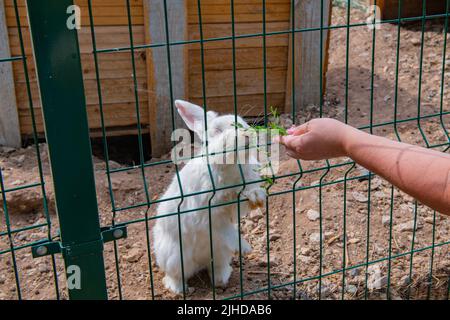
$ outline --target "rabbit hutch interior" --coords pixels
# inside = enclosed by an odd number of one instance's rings
[[[79,185],[94,197],[94,218],[104,243],[101,251],[100,280],[104,277],[105,297],[116,299],[448,299],[450,270],[450,223],[446,217],[426,207],[376,175],[346,158],[323,161],[296,161],[282,154],[278,171],[258,182],[266,188],[262,207],[244,214],[240,209],[253,195],[246,194],[246,182],[224,187],[208,184],[205,190],[196,190],[196,174],[182,178],[181,167],[171,160],[173,129],[194,127],[176,111],[175,100],[185,100],[221,115],[228,114],[257,128],[274,126],[288,128],[318,117],[334,118],[374,134],[447,152],[450,144],[449,127],[450,58],[448,48],[449,1],[369,0],[74,0],[81,16],[79,29],[61,31],[68,39],[42,37],[46,27],[36,13],[49,14],[48,21],[65,21],[73,11],[58,12],[61,18],[50,16],[52,4],[47,9],[38,9],[25,0],[0,0],[0,299],[65,299],[74,297],[66,281],[67,254],[63,246],[66,232],[61,186],[71,189],[67,176],[77,179],[77,158],[92,160],[92,187]],[[210,220],[221,206],[229,209],[242,237],[230,261],[229,280],[214,287],[206,270],[198,271],[179,287],[169,286],[155,255],[156,242],[152,235],[159,221],[175,221],[177,242],[181,216],[194,217],[202,209]],[[74,92],[82,92],[81,114],[87,113],[86,139],[79,135],[70,108]],[[69,50],[74,45],[71,62],[80,63],[79,71],[69,75],[52,57]],[[168,217],[157,216],[157,208],[167,202],[163,196],[172,183],[177,189],[172,199],[178,203]],[[225,204],[215,202],[214,197],[228,187],[243,190]],[[69,80],[60,93],[48,91],[53,74]],[[204,249],[211,261],[218,262],[210,231],[204,239]],[[184,204],[199,196],[207,196],[206,205],[182,209]],[[52,112],[60,112],[58,119],[51,117]],[[42,77],[50,71],[50,81]],[[71,160],[62,150],[76,157]]]

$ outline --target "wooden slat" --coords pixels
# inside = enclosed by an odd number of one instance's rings
[[[106,104],[103,106],[105,123],[106,128],[111,128],[124,127],[136,125],[137,121],[135,107],[135,103],[126,103],[124,104],[118,103],[116,104]],[[100,114],[100,109],[98,105],[87,106],[89,121],[89,125],[91,129],[101,129]],[[32,134],[31,117],[30,111],[26,109],[20,109],[19,113],[21,121],[21,131],[22,135],[28,135]],[[146,104],[142,104],[140,108],[140,113],[143,125],[148,125],[148,109]],[[37,128],[39,133],[43,133],[43,124],[42,115],[39,108],[35,110]]]
[[[129,35],[127,26],[110,26],[108,27],[98,27],[94,30],[96,31],[97,49],[106,49],[122,47],[130,47]],[[92,45],[90,29],[88,28],[83,28],[77,33],[79,34],[80,52],[83,54],[88,54],[92,55],[93,50]],[[21,55],[20,43],[17,28],[8,28],[11,50],[12,55]],[[144,26],[137,26],[133,28],[133,33],[135,45],[139,45],[144,44]],[[30,34],[28,28],[22,28],[24,40],[25,51],[27,55],[32,55],[32,49],[30,39]]]
[[[232,49],[215,49],[211,50],[205,50],[204,55],[204,63],[206,71],[213,71],[232,70],[233,66],[232,59]],[[263,48],[240,48],[236,50],[236,69],[257,69],[263,67]],[[271,47],[267,49],[267,64],[268,68],[280,67],[285,68],[287,67],[287,47]],[[201,50],[191,50],[189,57],[190,74],[201,74]]]
[[[96,26],[116,26],[127,25],[128,21],[126,3],[124,0],[107,1],[101,0],[103,1],[93,1],[92,6],[94,18],[94,22]],[[132,25],[143,25],[144,21],[142,5],[142,0],[130,1],[130,7],[132,15]],[[87,0],[76,0],[73,2],[81,8],[81,22],[82,26],[89,26],[89,14]],[[6,11],[8,26],[13,27],[17,27],[15,12],[12,0],[6,0]],[[28,27],[26,9],[24,0],[18,1],[18,6],[21,26]]]
[[[321,101],[321,97],[320,93],[324,94],[328,56],[329,30],[323,31],[323,44],[320,43],[320,31],[310,31],[295,35],[295,62],[292,66],[292,46],[290,37],[289,56],[289,66],[287,74],[286,101],[286,106],[287,110],[292,111],[292,68],[294,68],[295,80],[295,107],[297,114],[305,107],[309,105],[314,105],[319,106]],[[321,26],[321,2],[314,0],[306,0],[302,1],[296,0],[295,5],[295,29],[318,28]],[[331,21],[331,0],[323,1],[323,26],[328,26]],[[320,53],[322,49],[322,61],[320,61]],[[320,70],[322,64],[322,75]]]
[[[203,40],[222,38],[226,37],[231,38],[232,33],[230,24],[207,24],[203,26]],[[262,34],[262,23],[241,23],[235,25],[236,36],[258,35]],[[236,38],[236,45],[238,48],[247,47],[262,47],[262,36],[252,36],[254,37]],[[282,34],[280,35],[268,35],[266,39],[267,47],[280,46],[288,46],[288,34]],[[277,22],[267,23],[267,32],[289,31],[289,21]],[[221,48],[231,48],[232,44],[230,39],[225,40],[205,42],[205,46],[208,46],[208,49]],[[200,40],[199,24],[189,25],[189,40]],[[194,49],[198,49],[200,45],[194,44],[189,48]]]
[[[218,71],[207,72],[205,76],[207,85],[206,91],[207,97],[214,97],[229,96],[233,95],[233,74],[231,70],[224,70]],[[238,70],[236,75],[237,79],[237,95],[243,95],[258,94],[264,92],[264,69],[260,69]],[[284,93],[286,85],[286,68],[274,68],[266,70],[267,78],[267,93]],[[192,76],[189,85],[189,90],[190,98],[202,98],[202,80],[201,76]]]
[[[222,1],[218,2],[202,1],[201,7],[202,21],[204,24],[213,23],[231,23],[231,18],[230,1]],[[244,3],[235,3],[235,23],[256,22],[261,22],[263,14],[263,5],[262,1],[251,1]],[[276,1],[266,0],[266,21],[270,22],[279,21],[284,21],[289,20],[290,5],[290,1]],[[189,13],[188,20],[189,24],[198,23],[199,13],[197,1],[189,1],[188,11]]]
[[[106,79],[102,81],[103,103],[126,103],[135,101],[134,94],[134,89],[132,79]],[[94,105],[98,104],[98,94],[96,80],[84,80],[86,100],[87,105]],[[18,108],[21,109],[28,109],[28,100],[26,90],[26,85],[23,83],[16,83],[16,92]],[[144,103],[148,101],[146,78],[138,78],[139,102]],[[30,83],[32,95],[34,98],[34,104],[36,108],[40,105],[39,98],[39,93],[37,84],[35,81]]]
[[[119,53],[99,55],[99,59],[100,79],[130,79],[132,74],[132,68],[130,58],[130,53],[126,52],[119,52]],[[96,79],[94,60],[92,54],[81,54],[82,61],[82,65],[84,77],[85,80],[91,80]],[[135,54],[136,68],[136,74],[139,78],[143,78],[147,77],[145,55],[141,52]],[[15,78],[17,83],[25,83],[25,80],[23,66],[21,61],[15,61],[13,64]],[[35,67],[33,58],[30,54],[28,57],[27,55],[29,75],[31,81],[35,81],[36,79]]]
[[[253,94],[251,95],[238,95],[237,100],[238,114],[245,117],[260,117],[264,115],[264,94]],[[224,114],[234,114],[234,96],[223,96],[221,97],[208,97],[207,100],[208,108]],[[273,106],[283,110],[284,106],[285,93],[269,93],[267,96],[267,102],[269,106]],[[203,103],[202,98],[191,98],[192,102],[200,105]]]
[[[172,120],[172,115],[170,111],[174,107],[171,103],[171,93],[174,99],[185,99],[186,94],[187,76],[188,69],[187,62],[187,46],[174,46],[170,48],[171,66],[171,73],[169,77],[168,58],[167,51],[165,47],[147,50],[148,56],[148,68],[147,69],[151,91],[151,96],[149,100],[149,115],[152,155],[158,157],[168,152],[171,148]],[[144,0],[144,6],[146,38],[149,43],[166,43],[165,19],[168,20],[170,41],[178,41],[187,39],[187,23],[186,0],[172,0],[167,2],[167,17],[165,14],[162,1]],[[175,118],[176,123],[174,124],[178,129],[183,125],[180,118],[176,113]]]
[[[122,127],[118,128],[112,128],[108,129],[106,133],[107,137],[126,136],[135,136],[139,134],[139,133],[138,129],[131,128],[125,127]],[[90,133],[91,138],[101,138],[104,136],[103,135],[102,131],[92,129],[91,128]],[[150,130],[146,127],[142,128],[141,129],[141,134],[148,134]]]
[[[118,6],[126,4],[125,0],[92,0],[92,5],[93,7],[97,6],[104,7]],[[88,0],[75,0],[76,4],[82,7],[87,7],[88,5]],[[142,6],[142,0],[129,0],[131,6]],[[18,7],[25,7],[26,4],[26,0],[17,0]],[[14,0],[5,0],[5,5],[11,7],[15,6],[14,5]]]

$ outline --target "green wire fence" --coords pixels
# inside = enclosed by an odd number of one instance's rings
[[[13,0],[21,52],[20,56],[0,57],[0,63],[22,62],[32,122],[34,143],[39,177],[38,182],[14,187],[5,184],[3,176],[4,168],[0,168],[0,180],[3,215],[0,241],[7,243],[7,247],[0,247],[0,261],[10,259],[9,272],[14,274],[14,298],[23,299],[21,280],[25,275],[16,255],[33,250],[33,257],[50,256],[53,276],[54,299],[67,298],[66,289],[71,299],[106,299],[108,290],[115,290],[118,299],[126,299],[124,278],[121,257],[127,252],[119,244],[127,235],[127,227],[142,225],[145,231],[146,263],[148,278],[148,295],[143,298],[156,299],[161,298],[153,259],[150,232],[154,220],[177,216],[179,238],[182,239],[181,216],[208,209],[210,238],[211,268],[214,273],[214,257],[211,222],[213,208],[237,204],[238,231],[242,230],[241,193],[247,185],[266,181],[246,181],[239,163],[242,181],[237,185],[216,188],[209,163],[209,172],[213,188],[189,194],[183,192],[178,166],[170,160],[146,161],[135,58],[137,53],[146,50],[165,49],[168,69],[170,106],[174,105],[172,50],[174,46],[200,45],[203,106],[205,111],[205,126],[208,126],[206,112],[215,108],[207,103],[208,96],[205,73],[205,43],[231,41],[234,103],[231,110],[238,119],[238,102],[237,41],[253,38],[261,39],[263,51],[264,84],[264,125],[269,126],[267,39],[272,36],[290,35],[292,64],[295,65],[295,50],[298,38],[293,35],[320,31],[320,43],[324,43],[325,32],[342,31],[346,33],[345,81],[344,122],[349,123],[350,107],[350,54],[351,30],[368,26],[366,21],[352,23],[352,1],[346,1],[346,24],[324,25],[324,4],[322,0],[320,27],[296,28],[295,1],[291,1],[291,28],[279,31],[267,31],[267,0],[261,0],[262,16],[261,32],[237,35],[235,16],[235,0],[229,0],[229,11],[231,15],[230,35],[216,38],[205,38],[202,20],[204,7],[201,0],[196,0],[199,30],[199,39],[173,41],[170,37],[167,0],[162,0],[165,19],[164,30],[165,42],[136,45],[133,30],[133,18],[130,0],[122,1],[127,10],[129,46],[98,49],[96,27],[92,0],[87,1],[101,125],[106,177],[111,209],[101,227],[97,208],[93,207],[95,196],[92,171],[85,105],[82,89],[82,77],[76,30],[65,29],[66,7],[73,3],[69,0],[54,1],[46,0],[44,5],[28,0],[28,10],[41,93],[57,203],[59,232],[55,229],[55,218],[51,216],[47,198],[38,132],[36,124],[25,49],[17,0]],[[370,299],[369,279],[371,266],[383,263],[387,264],[387,279],[383,298],[392,299],[393,278],[393,262],[403,258],[409,259],[408,267],[405,271],[407,288],[406,298],[414,298],[411,293],[415,256],[428,252],[430,256],[426,298],[432,298],[436,250],[448,250],[450,242],[448,235],[437,238],[437,212],[433,213],[431,245],[416,247],[416,228],[421,205],[415,202],[412,213],[414,224],[409,248],[394,252],[396,243],[393,227],[396,211],[395,202],[400,193],[394,186],[390,186],[388,256],[373,258],[373,212],[376,205],[371,185],[376,177],[373,173],[358,171],[354,161],[348,159],[339,162],[331,161],[312,166],[297,160],[295,171],[271,175],[274,183],[288,181],[283,188],[269,187],[265,211],[265,234],[259,241],[265,241],[265,279],[256,287],[247,288],[249,266],[245,262],[239,241],[239,254],[233,271],[239,275],[234,290],[218,293],[213,282],[206,297],[216,299],[277,298],[277,291],[288,290],[288,299],[304,299],[304,284],[318,283],[312,298],[322,299],[327,286],[323,284],[332,280],[337,287],[341,299],[349,298],[346,290],[349,272],[361,269],[365,272],[362,283],[363,293],[359,298]],[[446,0],[446,14],[426,15],[427,1],[423,0],[423,15],[415,17],[401,17],[403,1],[399,0],[397,19],[377,20],[375,6],[373,26],[395,23],[397,29],[394,100],[394,109],[388,111],[393,114],[388,121],[376,122],[374,112],[377,39],[377,27],[372,30],[370,93],[370,111],[360,129],[375,133],[376,129],[391,128],[399,142],[402,135],[399,127],[406,124],[415,125],[428,148],[450,148],[450,137],[446,121],[450,111],[445,109],[445,81],[450,4],[450,0]],[[102,89],[100,55],[128,52],[132,71],[139,161],[135,166],[110,167],[110,144],[104,111],[104,93]],[[398,110],[401,58],[401,33],[404,23],[419,22],[421,35],[418,83],[418,102],[416,115],[412,117],[401,117]],[[442,21],[444,30],[443,57],[439,87],[440,101],[439,112],[424,114],[422,108],[422,84],[426,26],[428,21]],[[292,235],[292,263],[281,267],[287,278],[274,280],[270,234],[273,218],[270,213],[273,200],[284,195],[293,200],[289,213],[292,229],[286,232]],[[317,190],[319,212],[318,271],[313,273],[297,258],[301,249],[299,232],[307,230],[299,222],[297,213],[300,205],[297,200],[309,190]],[[349,196],[350,186],[355,183],[367,183],[367,206],[364,213],[366,245],[363,262],[350,264],[348,260]],[[8,207],[8,196],[16,191],[38,188],[42,194],[45,223],[17,226],[12,223]],[[330,187],[338,187],[342,196],[342,211],[331,212],[342,220],[340,266],[326,269],[326,216],[330,215],[325,206],[325,200]],[[124,205],[116,199],[113,186],[114,176],[126,172],[139,172],[145,201]],[[152,196],[152,179],[158,179],[152,174],[157,167],[173,166],[179,186],[180,196],[162,200]],[[73,264],[82,265],[82,290],[61,285],[72,274],[67,270],[66,277],[58,266],[60,252],[67,267]],[[59,102],[64,102],[68,97],[74,97],[73,111],[77,121],[70,130],[55,106]],[[438,121],[447,142],[430,143],[423,125],[425,121]],[[18,234],[43,227],[47,234],[46,238],[18,245],[15,238]],[[202,194],[210,195],[208,207],[181,210],[184,199]],[[241,187],[237,198],[226,203],[212,204],[218,190]],[[158,204],[170,200],[179,200],[178,211],[157,217],[153,215]],[[112,241],[114,267],[105,271],[103,243]],[[50,45],[54,42],[65,48],[60,54],[61,62],[53,65]],[[294,106],[298,94],[295,84],[300,77],[292,67],[291,80],[291,99]],[[58,87],[50,75],[59,75],[56,81],[76,84],[75,93],[69,93],[66,86]],[[70,198],[76,196],[88,197],[86,203],[77,203],[75,208],[69,211]],[[183,261],[180,266],[183,276],[183,298],[191,298],[185,281]],[[316,175],[320,178],[312,184],[302,183],[308,175]],[[171,115],[172,129],[176,129],[175,112],[173,107],[166,111]],[[69,170],[84,172],[86,179],[66,174]],[[323,99],[321,98],[317,116],[326,116]],[[303,111],[292,108],[291,118],[295,121]],[[320,69],[320,93],[323,97],[323,64]],[[75,162],[66,163],[71,149]],[[325,55],[323,46],[320,47],[320,62]],[[340,172],[339,178],[332,177],[331,172]],[[0,293],[9,284],[0,284]],[[448,300],[450,287],[447,283],[446,296]],[[180,239],[180,251],[183,256],[183,243]],[[64,90],[55,95],[55,88]],[[70,74],[63,75],[64,70],[71,70]],[[78,210],[86,212],[77,217]]]

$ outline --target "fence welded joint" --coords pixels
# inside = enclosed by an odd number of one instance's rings
[[[78,256],[103,251],[103,244],[109,242],[122,239],[127,238],[127,226],[117,226],[115,227],[105,227],[101,228],[101,239],[76,245],[63,246],[60,241],[50,241],[46,242],[36,245],[31,248],[33,258],[37,258],[55,254],[62,253],[65,257]]]

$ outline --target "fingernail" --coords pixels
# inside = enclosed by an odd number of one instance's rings
[[[287,130],[288,135],[289,134],[293,134],[295,131],[295,127],[291,127],[291,128]]]

